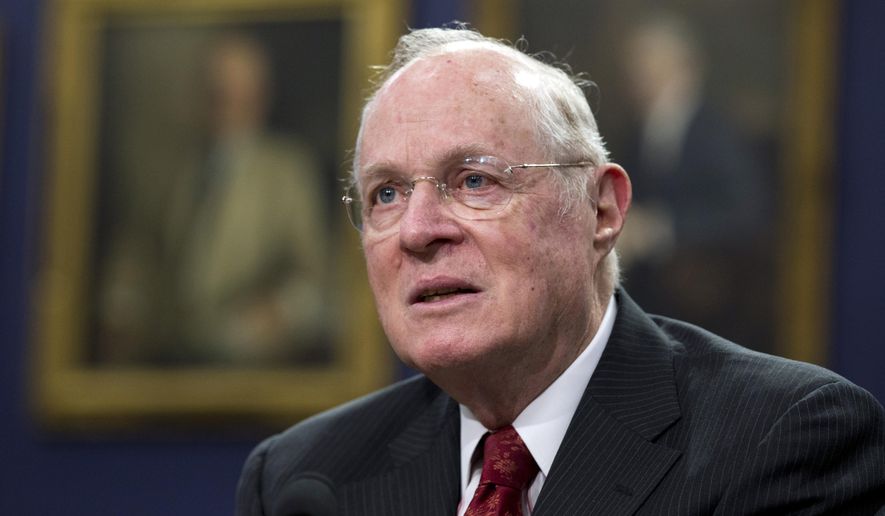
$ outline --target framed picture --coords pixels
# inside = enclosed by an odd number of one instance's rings
[[[613,161],[624,164],[634,183],[634,204],[619,244],[624,286],[645,309],[696,323],[751,348],[818,363],[826,361],[831,192],[828,187],[832,164],[837,2],[823,0],[805,2],[658,0],[479,0],[471,16],[480,31],[512,40],[525,36],[529,52],[550,51],[594,83],[587,92]]]
[[[61,427],[138,425],[151,420],[189,422],[223,419],[283,425],[380,387],[392,380],[391,362],[365,280],[358,238],[338,201],[371,65],[383,61],[401,26],[402,9],[395,0],[241,0],[157,2],[133,0],[58,0],[53,8],[49,100],[52,133],[44,248],[34,322],[36,407],[42,422]]]

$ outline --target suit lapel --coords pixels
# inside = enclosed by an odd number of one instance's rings
[[[402,432],[388,443],[391,465],[383,474],[344,486],[341,491],[343,514],[378,515],[390,516],[399,515],[453,515],[460,497],[459,476],[459,422],[456,402],[437,389],[438,395],[421,416],[412,421]]]
[[[622,290],[617,292],[619,311],[611,337],[573,418],[535,507],[534,516],[549,514],[587,514],[632,515],[658,484],[679,456],[680,452],[655,443],[654,439],[680,418],[673,367],[673,355],[664,335],[656,326]]]

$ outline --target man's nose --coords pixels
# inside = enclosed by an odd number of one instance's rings
[[[434,244],[446,242],[459,242],[463,237],[458,219],[454,217],[447,204],[455,201],[451,199],[444,199],[442,193],[435,182],[426,180],[416,182],[401,220],[399,233],[401,247],[414,252],[423,252],[429,250]]]

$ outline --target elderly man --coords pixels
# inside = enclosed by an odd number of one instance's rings
[[[824,369],[750,352],[689,324],[645,314],[617,285],[615,244],[631,202],[631,184],[624,170],[610,162],[582,91],[565,72],[469,30],[426,29],[401,37],[391,64],[364,109],[354,162],[354,187],[345,199],[362,239],[370,282],[385,332],[400,359],[424,374],[306,421],[262,443],[247,460],[238,493],[238,515],[327,514],[427,515],[546,514],[872,514],[885,503],[885,413],[867,392]]]

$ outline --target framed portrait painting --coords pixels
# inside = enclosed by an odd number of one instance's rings
[[[623,285],[646,311],[690,321],[753,349],[822,364],[826,362],[827,302],[831,235],[830,220],[832,161],[837,1],[825,0],[794,1],[624,0],[479,0],[473,4],[472,21],[484,32],[514,41],[524,36],[523,46],[531,52],[547,51],[565,61],[591,83],[586,92],[614,162],[624,165],[633,182],[633,204],[618,245]]]
[[[54,426],[126,426],[153,419],[187,422],[224,419],[282,424],[332,406],[391,381],[391,360],[376,320],[362,266],[358,239],[338,201],[370,64],[381,62],[394,41],[402,12],[394,0],[248,0],[157,2],[121,0],[58,0],[52,9],[48,100],[52,135],[46,200],[45,237],[34,322],[36,407],[42,421]]]

